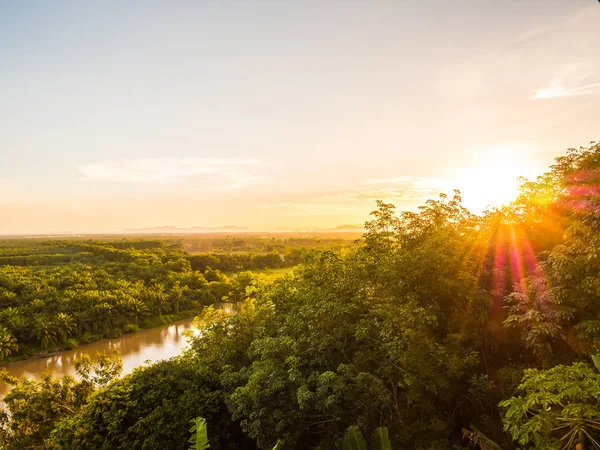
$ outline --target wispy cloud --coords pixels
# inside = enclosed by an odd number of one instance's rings
[[[563,23],[558,25],[553,32],[541,36],[539,40],[541,46],[545,46],[546,49],[553,49],[552,53],[555,58],[556,65],[551,65],[553,61],[548,61],[550,68],[556,67],[548,89],[539,89],[534,96],[538,99],[582,95],[597,93],[600,87],[600,60],[592,55],[598,55],[600,51],[600,30],[597,25],[600,17],[600,10],[597,5],[590,5],[581,9]],[[557,53],[554,49],[561,49]]]
[[[448,190],[449,182],[443,179],[420,177],[400,176],[402,177],[376,179],[370,178],[363,180],[360,187],[343,191],[329,192],[293,199],[288,201],[265,206],[269,208],[286,209],[294,214],[305,215],[328,214],[332,211],[339,213],[352,213],[361,210],[361,217],[366,212],[374,208],[376,199],[393,203],[401,209],[412,208],[426,200]]]
[[[195,177],[202,177],[203,182],[223,188],[239,188],[255,182],[261,178],[249,172],[260,165],[260,161],[255,159],[238,158],[145,158],[125,161],[111,162],[102,162],[91,164],[80,165],[77,170],[89,180],[98,180],[129,183],[149,183],[160,184],[176,182]]]
[[[565,97],[571,97],[581,95],[591,94],[599,92],[600,88],[600,83],[595,83],[593,84],[575,87],[565,87],[559,84],[554,84],[547,88],[538,89],[531,99],[537,100],[541,100]]]
[[[394,178],[384,178],[378,179],[370,178],[363,180],[362,185],[384,185],[388,187],[385,189],[399,189],[416,194],[428,194],[432,192],[438,193],[440,189],[447,189],[450,181],[440,178],[405,176],[401,176]]]
[[[589,57],[600,52],[600,32],[597,26],[599,10],[597,5],[581,9],[570,16],[558,18],[554,21],[523,32],[514,39],[480,54],[475,54],[472,59],[459,62],[441,69],[436,87],[443,98],[455,101],[458,108],[472,101],[487,101],[494,98],[494,112],[504,104],[509,111],[509,105],[519,99],[545,100],[556,98],[566,98],[600,93],[600,60]],[[481,115],[481,108],[470,108],[476,111],[477,115]],[[473,118],[469,116],[470,125]]]
[[[580,10],[573,15],[559,22],[532,31],[527,35],[522,37],[517,43],[521,45],[537,49],[540,54],[544,55],[539,65],[541,70],[537,78],[538,86],[530,99],[535,100],[544,100],[571,97],[594,94],[600,92],[600,79],[598,75],[600,68],[600,61],[589,56],[600,51],[600,33],[596,25],[598,18],[598,6],[590,6]]]
[[[546,100],[554,98],[574,97],[578,95],[583,95],[594,94],[600,92],[600,82],[590,82],[593,78],[593,74],[596,73],[596,68],[586,70],[586,69],[572,66],[564,69],[554,76],[547,87],[536,90],[535,94],[531,96],[531,100]]]

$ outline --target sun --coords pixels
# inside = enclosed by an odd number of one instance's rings
[[[527,178],[535,176],[535,169],[525,161],[524,155],[515,149],[497,148],[483,153],[481,157],[468,166],[460,170],[455,178],[457,187],[462,193],[464,204],[471,212],[480,213],[488,207],[498,207],[509,203],[517,197],[519,185],[518,178],[522,176]]]

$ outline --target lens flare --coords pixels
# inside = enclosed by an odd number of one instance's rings
[[[489,207],[499,207],[510,203],[516,198],[519,192],[519,177],[532,177],[538,174],[536,168],[525,162],[524,157],[514,149],[498,148],[486,152],[470,166],[461,170],[456,176],[456,185],[463,195],[465,206],[474,212],[479,213]]]

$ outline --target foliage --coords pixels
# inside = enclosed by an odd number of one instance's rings
[[[11,240],[0,242],[0,358],[26,356],[32,347],[37,350],[71,348],[76,342],[86,342],[104,337],[116,338],[124,332],[135,332],[138,328],[165,325],[169,319],[175,320],[195,314],[205,306],[223,301],[241,301],[245,296],[246,288],[262,283],[259,277],[247,271],[232,275],[231,279],[219,270],[204,267],[202,272],[195,269],[198,256],[192,256],[176,244],[167,245],[161,241],[124,240],[115,242],[109,241]],[[282,267],[280,255],[275,253],[277,264],[265,263],[255,267]],[[285,266],[297,265],[298,257],[286,260]],[[238,258],[257,255],[237,254]]]
[[[392,448],[387,427],[379,427],[374,431],[375,444],[374,448],[377,450],[392,450]]]
[[[570,449],[577,443],[600,448],[600,383],[600,374],[584,363],[577,363],[570,366],[557,366],[545,371],[534,369],[526,370],[518,392],[522,395],[503,401],[500,405],[505,409],[504,420],[505,430],[522,445],[529,445],[538,449]]]
[[[198,417],[192,420],[191,419],[192,426],[189,430],[192,434],[189,441],[192,445],[189,450],[193,450],[198,449],[202,450],[211,447],[208,443],[207,426],[206,419]],[[281,445],[281,441],[278,441],[272,450],[279,450]]]
[[[358,426],[354,425],[348,428],[342,444],[344,450],[367,450],[367,444]]]
[[[179,242],[159,240],[89,241],[83,240],[4,244],[0,250],[0,316],[0,355],[4,358],[62,345],[70,339],[89,340],[147,325],[159,324],[206,307],[188,337],[191,345],[182,357],[140,368],[122,379],[114,379],[82,369],[89,381],[78,398],[75,379],[22,382],[6,399],[14,414],[4,416],[3,440],[16,449],[21,445],[90,449],[187,448],[189,419],[202,416],[210,423],[213,448],[272,449],[407,448],[418,450],[455,450],[469,445],[485,449],[594,447],[600,440],[600,374],[582,361],[590,357],[598,365],[600,340],[600,145],[594,142],[585,148],[571,149],[536,180],[522,180],[521,195],[512,204],[476,215],[465,209],[459,192],[429,200],[416,211],[395,212],[394,205],[378,202],[362,238],[350,244],[343,240],[311,241],[312,250],[299,251],[301,238],[186,237]],[[245,269],[294,265],[302,259],[297,269],[272,281]],[[212,306],[225,300],[235,303],[234,313]],[[376,430],[366,440],[359,430]]]
[[[0,361],[1,361],[12,353],[18,350],[18,346],[15,337],[4,327],[0,325]]]
[[[220,388],[217,382],[216,375],[193,359],[175,358],[134,370],[132,374],[115,380],[102,389],[95,392],[77,414],[66,418],[56,426],[51,438],[52,442],[61,448],[86,450],[107,449],[147,449],[164,448],[183,449],[188,447],[188,433],[190,417],[206,417],[211,424],[211,433],[216,437],[210,448],[223,449],[250,448],[225,409]]]
[[[189,421],[193,424],[189,431],[192,434],[189,440],[190,445],[190,450],[204,450],[210,447],[208,443],[207,431],[207,427],[206,420],[198,416],[196,419]]]
[[[354,424],[347,429],[342,445],[343,450],[367,450],[368,448],[366,440],[365,440],[359,427]],[[373,448],[377,450],[392,450],[387,427],[378,427],[374,433],[374,444]]]
[[[49,437],[56,424],[64,419],[75,415],[86,402],[88,398],[96,388],[104,386],[111,379],[121,372],[121,362],[118,353],[111,357],[100,353],[94,362],[87,355],[78,361],[76,365],[78,379],[68,375],[57,379],[48,374],[39,381],[23,378],[17,379],[8,375],[4,372],[0,372],[0,379],[14,388],[3,398],[6,410],[1,413],[0,442],[3,449],[43,449],[50,448]]]
[[[444,422],[452,413],[459,394],[448,388],[456,384],[467,386],[467,374],[477,363],[477,352],[457,346],[447,329],[447,321],[440,303],[442,295],[434,295],[435,287],[424,273],[420,279],[418,290],[400,283],[386,267],[404,264],[406,259],[413,259],[412,249],[404,250],[398,243],[407,240],[405,227],[410,227],[411,239],[433,239],[429,216],[433,217],[437,212],[455,216],[457,229],[472,218],[464,213],[455,199],[448,202],[444,198],[430,204],[420,216],[411,216],[406,224],[398,223],[398,229],[390,233],[388,206],[373,222],[363,242],[344,254],[327,251],[306,254],[303,266],[291,276],[278,280],[270,287],[257,291],[255,299],[239,314],[229,317],[214,316],[202,325],[202,332],[192,339],[192,348],[200,358],[223,369],[222,382],[227,393],[226,401],[234,419],[241,421],[242,427],[263,448],[271,448],[279,438],[285,448],[338,448],[347,427],[357,423],[373,430],[384,422],[401,445],[422,445],[432,436],[442,442],[451,436],[453,425]],[[441,264],[436,280],[451,286],[444,297],[460,299],[473,294],[454,283],[454,274]],[[447,229],[444,248],[437,242],[430,250],[439,258],[441,249],[447,250],[446,265],[453,263],[462,247],[448,239],[455,231]],[[431,295],[422,292],[426,285],[431,289]]]
[[[494,442],[482,433],[475,427],[471,426],[472,430],[464,428],[462,429],[462,433],[463,439],[467,440],[473,444],[478,446],[482,450],[502,450],[500,446],[499,446]]]

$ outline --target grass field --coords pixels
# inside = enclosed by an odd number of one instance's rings
[[[263,276],[270,281],[283,276],[290,274],[294,271],[295,267],[286,267],[282,268],[258,269],[252,269],[251,272]],[[231,274],[227,273],[226,275],[230,276],[236,272],[232,272]]]

